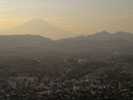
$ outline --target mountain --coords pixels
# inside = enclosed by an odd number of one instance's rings
[[[20,47],[24,47],[22,46],[27,47],[31,47],[38,46],[44,44],[51,43],[53,40],[47,38],[37,35],[0,35],[0,47],[3,47],[1,46],[6,47],[15,47],[13,46]]]
[[[0,35],[0,56],[16,56],[25,55],[23,56],[30,55],[34,55],[39,53],[43,53],[44,52],[49,51],[49,47],[52,43],[53,44],[54,41],[48,38],[42,37],[44,36],[36,35]]]
[[[133,33],[130,33],[122,31],[114,33],[111,33],[104,31],[100,32],[99,32],[92,35],[84,36],[80,36],[72,38],[69,38],[57,40],[59,42],[63,41],[63,42],[67,41],[65,42],[70,41],[76,41],[87,40],[102,41],[116,40],[120,40],[120,39],[124,40],[133,41]]]
[[[52,40],[39,35],[0,35],[0,55],[17,55],[15,56],[22,55],[26,55],[24,56],[31,55],[50,55],[57,54],[55,55],[62,54],[85,54],[93,55],[100,54],[108,55],[111,54],[133,54],[133,34],[125,32],[121,32],[111,33],[107,32],[103,31],[105,32],[100,32],[93,35],[76,37],[75,38],[71,38],[56,40]]]
[[[57,46],[59,50],[62,51],[70,52],[75,53],[89,53],[91,54],[95,52],[96,53],[112,53],[116,52],[118,53],[122,52],[131,53],[133,50],[133,35],[132,33],[122,32],[111,33],[104,31],[102,32],[100,32],[93,35],[86,36],[82,36],[74,38],[63,39],[55,41],[57,42],[57,43],[55,47],[57,48]]]
[[[121,39],[132,40],[133,38],[133,34],[131,33],[126,32],[122,31],[117,32],[115,33],[111,33],[104,31],[103,32],[95,33],[97,34],[87,36],[88,39],[95,40],[112,40],[116,39],[120,40]]]
[[[65,31],[64,30],[57,27],[46,21],[42,19],[35,19],[31,20],[23,24],[18,26],[15,28],[2,32],[0,33],[3,34],[36,34],[40,35],[53,39],[58,39],[70,37],[74,36],[73,33]]]

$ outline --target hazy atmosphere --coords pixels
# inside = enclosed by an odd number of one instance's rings
[[[5,30],[9,30],[29,21],[36,18],[43,19],[48,22],[61,29],[72,33],[78,35],[90,34],[106,30],[107,31],[112,32],[121,31],[133,32],[133,1],[131,0],[0,0],[0,33],[3,34]],[[46,35],[42,33],[38,34],[45,36]],[[35,34],[33,33],[27,33],[30,34]],[[8,34],[12,34],[11,32]]]
[[[133,0],[0,0],[0,100],[133,100]]]

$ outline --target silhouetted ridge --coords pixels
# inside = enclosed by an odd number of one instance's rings
[[[53,42],[52,40],[38,35],[0,35],[0,46],[5,47],[29,47],[27,46],[31,47],[35,47],[40,45],[41,47],[44,43],[45,44]]]
[[[97,53],[115,53],[113,52],[122,53],[129,53],[127,54],[133,53],[133,34],[123,32],[121,33],[119,32],[115,33],[102,32],[87,36],[82,36],[74,38],[63,39],[55,41],[52,40],[38,35],[8,35],[0,36],[0,51],[8,51],[8,54],[12,49],[12,52],[16,51],[15,53],[18,52],[24,53],[28,53],[28,54],[32,52],[32,54],[36,53],[43,54],[48,54],[49,51],[51,53],[49,54],[56,53],[62,53],[66,54],[69,53],[73,54],[78,53],[76,54],[92,53],[90,54]],[[12,54],[14,53],[10,53]]]
[[[42,19],[33,19],[29,21],[14,28],[0,33],[3,34],[36,34],[41,35],[45,37],[47,37],[53,39],[59,39],[63,38],[72,37],[73,35],[73,33],[67,31],[63,31],[65,30],[59,28],[54,25],[53,25],[50,23]]]

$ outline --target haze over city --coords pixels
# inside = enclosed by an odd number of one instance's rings
[[[133,0],[0,0],[0,100],[133,100]]]

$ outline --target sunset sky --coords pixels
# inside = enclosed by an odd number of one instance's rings
[[[105,30],[111,32],[120,31],[124,31],[133,32],[133,0],[0,0],[0,31],[6,30],[26,22],[34,18],[41,18],[65,30],[72,31],[70,32],[81,34],[89,34]]]

